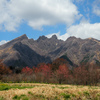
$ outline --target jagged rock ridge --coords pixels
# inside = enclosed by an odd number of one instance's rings
[[[20,66],[18,67],[31,66],[29,67],[35,66],[39,63],[43,62],[47,63],[52,61],[60,57],[63,57],[67,59],[72,65],[74,64],[78,65],[82,63],[88,63],[86,62],[100,64],[100,41],[92,38],[84,39],[84,40],[79,38],[73,37],[69,37],[66,41],[58,40],[56,35],[55,35],[50,38],[48,38],[44,36],[39,37],[37,40],[30,39],[29,40],[25,34],[21,36],[1,46],[0,47],[0,59],[3,59],[3,63],[4,63],[8,66],[15,66],[13,67]]]

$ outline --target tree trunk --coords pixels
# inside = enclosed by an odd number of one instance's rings
[[[63,83],[62,82],[61,78],[59,81],[59,84]]]

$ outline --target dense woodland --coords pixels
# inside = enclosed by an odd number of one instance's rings
[[[68,84],[85,85],[99,85],[100,83],[100,66],[95,65],[91,64],[82,64],[79,66],[70,67],[66,61],[66,60],[62,58],[59,58],[53,61],[53,62],[49,64],[48,62],[48,64],[44,63],[41,63],[36,66],[34,66],[31,68],[27,66],[21,69],[16,67],[16,68],[12,66],[6,67],[8,66],[6,66],[2,63],[2,59],[0,62],[0,81],[3,82],[31,82],[35,83],[33,82],[46,83],[51,83]]]

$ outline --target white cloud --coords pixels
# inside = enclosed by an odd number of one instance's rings
[[[67,29],[67,33],[63,34],[65,35],[60,35],[60,33],[56,33],[58,38],[64,40],[66,40],[68,37],[73,36],[84,39],[87,38],[91,37],[94,38],[99,39],[100,41],[100,23],[91,24],[88,22],[81,22],[80,24],[76,25],[74,25],[70,27]],[[51,35],[47,35],[48,38],[50,36],[54,34],[49,34]]]
[[[91,37],[93,38],[100,39],[100,23],[91,24],[89,23],[81,23],[78,25],[74,25],[70,27],[67,31],[67,32],[70,36],[74,36],[79,37],[83,39]]]
[[[62,35],[61,36],[59,31],[58,33],[54,33],[46,35],[46,37],[50,38],[54,35],[56,35],[58,39],[60,39],[65,41],[69,36],[69,34],[65,33],[67,34]]]
[[[20,19],[19,21],[18,17],[14,16],[11,11],[9,7],[9,2],[6,0],[0,0],[0,30],[2,30],[15,31],[16,29],[16,27],[18,27],[19,23]]]
[[[10,31],[15,31],[18,26],[24,21],[27,22],[28,25],[35,29],[42,29],[42,26],[47,25],[54,25],[60,23],[62,23],[68,25],[68,26],[72,24],[76,19],[81,17],[81,13],[80,15],[79,13],[76,6],[73,4],[71,0],[8,0],[0,0],[0,27],[1,25],[3,30],[4,29]]]
[[[3,40],[1,42],[0,40],[0,45],[2,45],[8,42],[9,41]]]
[[[95,0],[93,4],[93,13],[94,13],[98,16],[100,16],[100,0]]]
[[[60,32],[56,33],[54,33],[46,35],[46,37],[50,38],[54,35],[56,35],[58,38],[60,36]]]

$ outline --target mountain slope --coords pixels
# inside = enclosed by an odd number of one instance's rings
[[[67,60],[71,66],[74,66],[74,64],[78,65],[84,63],[93,63],[100,64],[100,41],[92,38],[86,39],[82,39],[74,37],[71,37],[66,40],[67,41],[58,40],[56,36],[57,35],[55,35],[50,38],[48,38],[44,36],[39,37],[37,40],[30,39],[29,40],[25,34],[21,36],[1,46],[0,47],[0,59],[3,59],[3,63],[4,63],[8,66],[13,66],[15,67],[20,66],[18,67],[31,66],[29,67],[35,66],[39,63],[45,62],[46,63],[50,62],[58,58],[63,58]]]
[[[63,47],[66,48],[66,51],[65,51],[69,59],[71,59],[72,62],[78,65],[81,63],[85,63],[89,62],[90,63],[94,63],[94,64],[98,62],[100,62],[100,41],[97,40],[92,38],[91,39],[89,38],[90,39],[85,39],[83,40],[79,38],[71,37],[73,38],[70,38],[65,41],[66,43],[67,44]]]
[[[40,55],[37,53],[32,49],[32,44],[29,42],[33,41],[31,42],[33,43],[34,40],[29,39],[31,40],[29,40],[26,35],[22,35],[22,36],[15,39],[1,46],[0,47],[0,59],[3,59],[3,63],[7,65],[8,66],[13,66],[15,67],[20,66],[18,67],[31,66],[29,67],[35,66],[39,63],[46,62],[48,61],[51,62],[51,59],[49,57],[45,57],[41,55]]]

